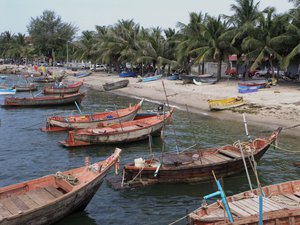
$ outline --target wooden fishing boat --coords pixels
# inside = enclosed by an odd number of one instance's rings
[[[65,86],[56,86],[44,87],[43,92],[45,94],[67,94],[74,93],[78,92],[80,88],[83,84],[83,82],[81,81]]]
[[[201,78],[205,79],[206,78],[211,78],[215,75],[213,74],[208,74],[198,75],[194,75],[190,74],[190,75],[185,74],[181,74],[180,77],[184,84],[193,83],[194,78],[195,79]]]
[[[162,75],[157,75],[153,76],[140,78],[139,79],[140,82],[148,82],[157,80],[162,78]]]
[[[120,73],[119,76],[120,77],[135,77],[137,74],[134,72],[126,72],[124,71]]]
[[[29,84],[27,85],[15,85],[14,88],[15,88],[17,92],[24,92],[31,91],[35,91],[37,90],[37,86],[33,84]]]
[[[46,106],[63,105],[74,104],[74,102],[80,103],[85,95],[84,93],[78,93],[74,94],[57,96],[49,96],[33,97],[19,98],[11,97],[7,97],[5,98],[4,107],[16,107],[14,106],[21,107],[29,107],[42,106]]]
[[[241,172],[245,169],[244,166],[240,148],[238,142],[237,142],[232,145],[228,145],[212,148],[185,151],[178,153],[163,153],[159,159],[154,158],[143,160],[142,158],[136,159],[134,163],[126,164],[123,170],[123,187],[129,187],[140,186],[159,183],[185,183],[205,181],[214,179],[211,171],[214,171],[218,176],[223,177],[233,175]],[[252,153],[257,162],[264,154],[270,146],[277,138],[282,128],[279,128],[268,137],[259,138],[241,143],[243,153],[246,158],[251,157]],[[250,167],[250,163],[247,159],[247,166]]]
[[[0,88],[0,95],[14,95],[16,93],[16,89],[8,88]]]
[[[229,98],[213,100],[208,100],[208,102],[210,110],[221,110],[228,109],[244,105],[246,103],[243,98],[243,97],[238,96],[238,97]]]
[[[263,217],[262,221],[264,225],[275,225],[279,224],[283,225],[300,224],[300,180],[296,180],[263,187],[262,190],[258,189],[237,194],[226,198],[231,214],[233,221],[234,222],[230,223],[222,203],[219,199],[215,203],[208,205],[204,204],[204,205],[188,215],[188,225],[227,225],[231,224],[244,225],[257,225],[260,221],[260,205],[259,200],[263,190],[264,196],[262,199],[262,213]]]
[[[127,87],[129,83],[129,80],[127,79],[125,79],[123,80],[111,83],[107,83],[103,84],[103,88],[105,91],[109,91],[122,88]]]
[[[68,147],[83,146],[97,144],[114,144],[119,143],[132,142],[141,140],[146,139],[151,135],[155,135],[159,134],[164,124],[171,115],[173,109],[165,115],[159,115],[138,120],[129,121],[97,128],[87,129],[82,129],[74,131],[69,131],[68,139],[60,142],[63,146]]]
[[[114,153],[105,160],[97,162],[91,165],[90,166],[87,160],[85,166],[54,174],[12,185],[0,188],[0,203],[1,207],[0,214],[0,224],[7,225],[17,225],[28,224],[35,225],[52,224],[75,212],[84,210],[99,188],[107,174],[114,165],[117,164],[119,159],[121,150],[117,148]]]
[[[62,131],[74,129],[93,128],[97,128],[100,122],[103,125],[113,124],[128,121],[133,120],[143,103],[144,99],[142,99],[139,103],[133,106],[129,106],[128,108],[107,112],[102,112],[90,114],[83,115],[61,116],[56,116],[48,117],[46,126],[40,130],[47,132]]]
[[[262,80],[254,80],[242,81],[238,82],[239,87],[253,87],[264,88],[266,86],[267,82],[268,81],[264,79]]]
[[[201,78],[197,77],[199,78],[194,78],[193,81],[193,83],[197,85],[208,84],[216,84],[217,82],[217,78]]]
[[[74,74],[75,77],[80,78],[88,76],[92,74],[92,72],[90,71],[84,71],[82,72],[81,72]]]

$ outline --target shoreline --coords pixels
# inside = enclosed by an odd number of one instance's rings
[[[220,120],[236,121],[239,120],[243,123],[242,111],[246,114],[247,123],[256,126],[274,130],[279,127],[289,127],[300,124],[300,93],[299,86],[294,84],[285,84],[268,88],[260,89],[257,93],[239,94],[237,90],[237,80],[224,80],[214,85],[205,85],[199,86],[192,84],[183,85],[181,81],[164,80],[166,90],[170,104],[175,106],[181,110],[186,110],[184,105],[188,106],[190,112],[199,114]],[[160,80],[144,83],[138,83],[136,78],[129,77],[130,82],[127,87],[111,91],[114,94],[126,96],[133,98],[146,98],[153,102],[166,102],[164,91]],[[68,71],[69,75],[66,79],[71,82],[80,80],[84,80],[85,85],[103,92],[102,84],[117,81],[124,79],[115,74],[109,74],[101,72],[94,73],[86,78],[77,78],[70,75],[75,72]],[[210,111],[206,100],[211,99],[233,97],[242,95],[248,104],[231,110],[215,111]],[[300,136],[300,126],[295,128],[284,130],[284,134],[294,136]]]

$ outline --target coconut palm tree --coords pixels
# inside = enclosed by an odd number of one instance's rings
[[[197,56],[192,50],[200,47],[204,45],[204,41],[202,37],[201,32],[202,26],[205,21],[207,17],[207,14],[197,13],[193,12],[189,14],[189,22],[190,23],[186,24],[179,22],[177,23],[177,27],[180,29],[176,39],[177,49],[176,47],[177,57],[178,63],[184,68],[182,69],[188,73],[190,72],[191,65],[192,66],[195,62],[195,60]]]
[[[281,49],[279,47],[275,41],[278,36],[286,32],[286,25],[288,22],[288,17],[285,15],[275,15],[275,7],[265,8],[258,20],[258,25],[248,36],[248,37],[243,40],[242,45],[242,49],[246,54],[247,59],[253,59],[253,63],[250,70],[254,70],[261,65],[264,61],[268,60],[272,71],[272,75],[274,75],[273,61],[276,60],[280,63],[282,62],[282,55],[277,51]]]
[[[221,19],[221,15],[218,18],[207,16],[206,22],[201,25],[201,37],[203,41],[201,47],[196,48],[192,50],[192,54],[193,53],[197,54],[195,61],[200,62],[206,59],[212,59],[218,63],[217,76],[217,81],[221,80],[221,68],[223,60],[227,58],[229,53],[233,51],[233,50],[230,44],[233,36],[233,30],[229,29],[228,22]]]

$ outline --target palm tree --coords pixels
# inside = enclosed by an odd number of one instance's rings
[[[232,39],[233,32],[229,29],[227,21],[222,21],[220,16],[217,18],[207,16],[207,19],[205,23],[201,25],[201,37],[203,41],[201,47],[196,48],[191,51],[197,54],[196,62],[200,62],[206,59],[212,59],[218,63],[217,76],[217,81],[221,80],[221,68],[223,60],[227,58],[229,53],[232,52],[232,48],[230,42]]]
[[[255,70],[261,63],[268,59],[270,66],[272,70],[272,75],[274,75],[273,61],[276,59],[280,64],[282,61],[282,57],[278,50],[280,50],[279,46],[275,43],[277,37],[282,34],[286,32],[286,26],[288,19],[286,15],[275,15],[275,8],[271,7],[265,9],[260,16],[258,21],[258,25],[248,37],[243,40],[242,45],[242,49],[246,54],[247,59],[253,59],[254,61],[251,67],[251,70]]]
[[[243,50],[241,49],[241,45],[243,41],[249,34],[249,33],[253,32],[257,24],[258,20],[260,16],[260,13],[258,9],[259,5],[259,1],[258,3],[254,3],[254,0],[235,0],[236,3],[231,5],[231,10],[234,14],[231,16],[225,16],[232,25],[235,30],[235,35],[231,43],[234,48],[235,46],[235,52],[239,61],[243,53]],[[247,68],[249,63],[248,60],[250,59],[246,59],[246,77],[248,77],[248,70]]]
[[[177,36],[176,40],[177,48],[176,47],[177,57],[178,63],[183,67],[185,71],[189,73],[190,71],[191,66],[195,63],[195,59],[197,56],[192,50],[200,47],[204,45],[204,41],[201,35],[202,26],[205,21],[206,21],[207,15],[208,14],[197,13],[193,12],[189,14],[189,22],[190,23],[186,24],[179,22],[177,24],[177,28],[178,26],[180,30],[178,35]]]

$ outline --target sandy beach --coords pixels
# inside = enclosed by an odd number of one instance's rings
[[[291,83],[285,83],[269,88],[261,89],[255,93],[239,94],[237,88],[237,80],[230,80],[226,79],[214,85],[203,85],[199,86],[192,84],[187,84],[183,85],[181,80],[175,81],[163,79],[166,89],[170,104],[177,106],[180,110],[186,110],[186,104],[190,111],[201,114],[224,120],[242,121],[242,113],[245,112],[248,124],[260,126],[264,129],[274,129],[280,126],[285,128],[300,124],[300,119],[299,115],[300,111],[299,84]],[[129,78],[130,82],[127,87],[113,91],[114,93],[139,98],[143,97],[151,101],[166,102],[166,100],[161,80],[154,81],[146,83],[139,83],[137,78]],[[247,103],[245,106],[239,107],[233,110],[215,111],[210,111],[207,102],[208,99],[215,99],[231,97],[243,96]],[[89,86],[100,91],[104,91],[102,87],[104,83],[114,82],[122,79],[115,74],[99,73],[94,73],[84,79],[85,85]],[[299,136],[300,127],[285,130],[285,134]],[[75,81],[79,79],[69,75],[66,80],[71,81]]]

